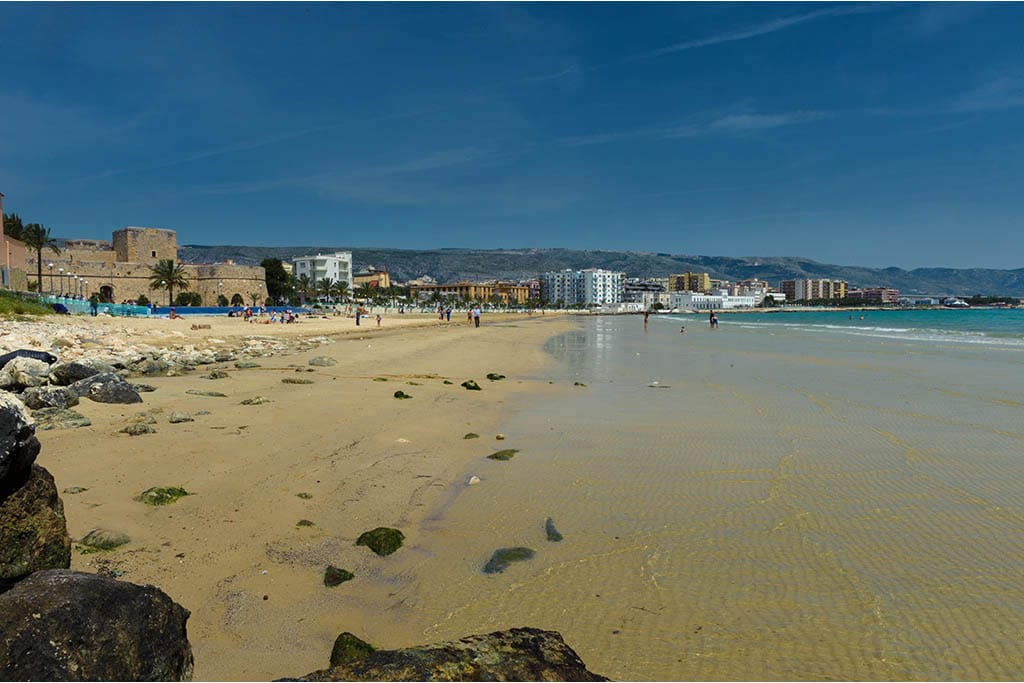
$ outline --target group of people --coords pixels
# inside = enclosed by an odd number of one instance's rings
[[[475,305],[467,310],[467,322],[473,323],[475,327],[480,327],[481,309],[479,305]],[[445,321],[450,322],[452,310],[450,306],[439,305],[437,311],[440,321]]]

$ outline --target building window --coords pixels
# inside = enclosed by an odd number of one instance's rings
[[[154,259],[157,255],[157,252],[154,250],[152,252],[151,250],[151,255]]]

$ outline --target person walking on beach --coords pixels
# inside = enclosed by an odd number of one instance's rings
[[[355,312],[355,322],[356,326],[360,326],[361,309],[357,305]]]
[[[379,313],[378,315],[377,313],[376,318],[377,327],[380,327],[381,325],[382,317]]]
[[[451,319],[451,315],[452,311],[450,306],[446,308],[445,312],[447,320],[449,323]]]
[[[477,329],[480,325],[480,320],[481,310],[479,306],[475,306],[471,312],[475,328],[476,327]]]
[[[645,311],[644,314],[643,319],[645,332],[646,330],[647,332],[650,313],[649,311]]]

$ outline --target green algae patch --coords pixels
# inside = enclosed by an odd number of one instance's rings
[[[443,384],[450,385],[454,384],[452,381],[448,380],[443,380]]]
[[[376,648],[348,632],[343,632],[337,638],[333,646],[330,658],[330,666],[335,667],[357,661],[376,651]]]
[[[387,556],[394,552],[402,546],[404,539],[404,534],[395,528],[379,527],[369,531],[365,532],[358,537],[356,545],[368,547],[379,556]]]
[[[463,439],[475,439],[479,438],[479,434],[473,433],[471,432],[464,435]]]
[[[551,517],[547,517],[545,524],[545,530],[548,542],[559,542],[563,540],[563,535],[557,530]]]
[[[334,587],[339,585],[354,578],[354,574],[346,570],[329,565],[325,571],[323,582],[326,587]]]
[[[380,377],[377,377],[373,378],[373,381],[378,382],[385,382],[390,381],[386,378]]]
[[[296,524],[297,527],[312,527],[316,525],[310,520],[304,519],[300,519]]]
[[[394,392],[394,398],[399,399],[410,399],[413,397],[404,392],[400,390]]]
[[[487,373],[486,378],[491,381],[499,381],[505,379],[506,377],[505,375],[496,373]]]
[[[165,505],[170,504],[181,498],[192,494],[179,487],[154,487],[144,491],[135,498],[135,500],[149,505]]]
[[[468,380],[461,383],[461,386],[468,390],[480,391],[481,387],[473,380]]]
[[[485,457],[492,460],[507,461],[509,460],[520,450],[516,449],[502,449],[491,454]]]
[[[511,563],[523,561],[531,559],[535,556],[535,551],[526,547],[512,547],[510,548],[500,548],[494,551],[490,559],[482,569],[483,573],[489,574],[500,573],[504,571]]]
[[[307,500],[312,498],[313,497],[311,493],[305,492],[300,492],[295,495],[301,499]]]
[[[286,384],[305,385],[314,384],[313,380],[306,379],[302,378],[286,377],[281,379],[281,382]]]

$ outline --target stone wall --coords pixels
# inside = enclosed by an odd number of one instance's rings
[[[177,260],[176,231],[154,228],[128,227],[113,232],[113,247],[116,254],[116,260],[120,262],[135,262],[153,266],[158,260],[168,259]]]

